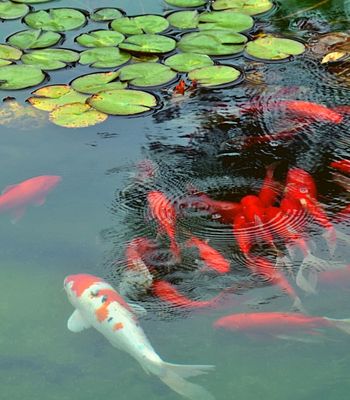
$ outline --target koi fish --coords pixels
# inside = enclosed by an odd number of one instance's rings
[[[221,294],[209,300],[200,301],[196,300],[192,300],[180,293],[171,283],[162,280],[158,280],[153,282],[153,287],[152,285],[153,292],[156,296],[167,303],[171,304],[176,307],[181,308],[195,309],[204,308],[216,307],[222,298]]]
[[[130,354],[148,374],[154,374],[173,390],[184,397],[193,400],[201,398],[208,400],[214,400],[212,395],[199,385],[188,382],[185,378],[207,373],[215,367],[208,365],[180,365],[167,363],[160,358],[153,348],[138,322],[134,310],[109,284],[98,277],[86,274],[69,275],[64,281],[64,287],[69,299],[75,310],[69,319],[67,325],[69,330],[73,332],[79,332],[90,327],[94,328],[98,331],[114,346]]]
[[[317,190],[316,185],[311,175],[306,171],[300,168],[293,168],[288,171],[286,179],[286,186],[285,191],[287,199],[289,197],[297,199],[301,197],[309,196],[316,200],[317,196]]]
[[[148,193],[147,198],[150,211],[152,216],[158,223],[160,233],[166,233],[170,241],[170,248],[176,259],[180,259],[180,248],[176,241],[175,236],[176,214],[175,208],[170,201],[162,192],[158,191],[152,191]]]
[[[350,160],[344,159],[342,160],[340,160],[331,162],[330,166],[333,168],[337,169],[342,172],[349,174],[350,174]]]
[[[312,335],[319,335],[318,329],[323,328],[336,328],[350,335],[350,319],[333,319],[326,317],[319,317],[309,316],[299,313],[267,312],[260,313],[245,313],[228,315],[218,319],[214,323],[214,327],[218,329],[222,328],[232,331],[257,334],[265,336],[270,336],[282,339],[291,338],[285,335],[296,333],[302,333]]]
[[[266,170],[266,175],[261,188],[259,192],[258,196],[261,202],[264,207],[268,207],[273,205],[280,194],[281,193],[280,186],[273,178],[275,166],[277,165],[273,164],[268,166]]]
[[[251,224],[248,223],[245,218],[243,214],[239,214],[235,217],[233,225],[233,235],[240,249],[245,256],[248,256],[253,244],[252,241],[251,233],[250,232]]]
[[[14,222],[20,219],[23,215],[27,206],[30,205],[43,205],[45,202],[47,194],[55,188],[62,179],[60,176],[42,175],[44,176],[38,176],[31,178],[19,183],[8,186],[3,190],[0,196],[0,212],[9,212],[14,215]]]
[[[216,271],[217,273],[222,274],[226,273],[230,271],[230,264],[221,253],[212,247],[207,243],[193,236],[191,239],[187,240],[186,245],[189,246],[193,246],[197,248],[199,253],[199,257],[203,260],[208,267]]]
[[[185,81],[181,79],[179,83],[175,86],[174,91],[174,93],[182,95],[184,95],[186,90],[186,86]]]

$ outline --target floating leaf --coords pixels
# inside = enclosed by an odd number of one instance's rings
[[[91,20],[98,22],[110,21],[119,18],[123,17],[122,11],[116,8],[99,8],[94,11],[91,16]]]
[[[119,66],[129,61],[131,57],[129,53],[121,52],[118,48],[112,47],[102,47],[84,51],[80,54],[80,64],[90,64],[91,67],[102,68],[111,68]]]
[[[53,70],[63,68],[68,64],[78,61],[80,56],[77,52],[71,50],[61,49],[46,49],[44,50],[37,50],[27,54],[23,55],[21,59],[24,64],[28,64],[35,65],[44,70]]]
[[[271,35],[267,35],[267,36],[259,38],[253,41],[248,43],[246,49],[247,54],[256,58],[267,60],[280,60],[285,59],[293,55],[297,55],[301,54],[305,51],[305,47],[302,43],[293,40],[275,37]]]
[[[197,28],[198,24],[198,13],[195,9],[194,11],[181,11],[175,12],[171,14],[167,17],[168,22],[173,26],[180,29],[192,29]]]
[[[163,0],[168,4],[177,7],[187,8],[198,7],[206,4],[208,2],[205,0]]]
[[[4,60],[0,59],[0,67],[12,64],[12,61],[6,60]]]
[[[26,30],[19,32],[12,35],[7,38],[7,42],[12,45],[24,50],[25,49],[33,49],[44,48],[52,46],[58,43],[62,36],[56,32],[47,32],[40,30]]]
[[[154,63],[159,61],[159,57],[158,57],[155,55],[148,55],[142,54],[140,55],[136,55],[132,56],[131,61],[135,63],[142,62],[150,62]]]
[[[244,13],[250,15],[254,15],[262,13],[267,11],[271,9],[273,5],[272,1],[268,0],[216,0],[212,6],[214,10],[219,10],[230,9],[235,11]]]
[[[248,39],[243,35],[225,30],[207,30],[209,31],[195,32],[186,34],[179,40],[178,47],[181,51],[186,52],[203,54],[216,56],[223,55],[229,55],[237,53],[243,50]]]
[[[344,52],[332,52],[323,57],[321,64],[325,64],[326,63],[338,61],[342,59],[348,55],[349,55],[348,53]]]
[[[181,54],[176,54],[170,57],[165,60],[165,65],[166,65],[179,72],[188,72],[194,69],[203,67],[213,65],[214,63],[210,57],[206,55],[202,54],[188,53]]]
[[[0,89],[5,90],[12,90],[21,89],[37,85],[41,83],[45,79],[45,75],[40,68],[30,65],[9,65],[0,68]]]
[[[31,4],[43,3],[48,2],[53,0],[10,0],[16,3],[20,3]]]
[[[116,80],[119,75],[119,71],[115,72],[110,71],[110,72],[99,73],[95,73],[82,76],[73,80],[71,83],[72,88],[79,92],[83,93],[92,94],[105,90],[121,89],[126,88],[127,84]]]
[[[137,114],[149,111],[157,105],[156,97],[149,93],[141,91],[124,89],[125,90],[113,90],[100,92],[90,97],[87,102],[93,107],[99,111],[113,115],[130,115]]]
[[[3,63],[11,64],[12,61],[20,59],[22,55],[22,51],[10,46],[0,44],[0,61]],[[2,64],[5,65],[7,64]]]
[[[168,67],[162,64],[156,63],[149,63],[145,62],[143,63],[139,63],[126,66],[120,69],[120,73],[119,78],[122,81],[127,81],[131,84],[135,86],[144,87],[156,86],[163,85],[175,79],[177,74]]]
[[[215,65],[217,66],[210,66],[197,69],[189,72],[188,76],[192,81],[196,81],[200,85],[205,87],[216,86],[231,83],[237,80],[241,76],[241,72],[233,67],[229,66]]]
[[[51,9],[47,11],[42,10],[40,11],[29,13],[24,19],[25,23],[30,27],[34,29],[40,29],[50,31],[64,31],[76,29],[84,25],[86,21],[85,15],[81,12],[77,10],[69,8],[59,8],[55,9]]]
[[[198,28],[201,30],[209,30],[224,29],[231,30],[235,32],[241,32],[250,29],[254,24],[253,18],[248,15],[228,10],[230,11],[220,11],[206,12],[199,15],[199,23]]]
[[[20,18],[24,16],[29,12],[29,8],[27,5],[23,4],[16,4],[11,1],[0,1],[0,19],[6,20],[10,20]]]
[[[171,51],[175,49],[176,45],[176,41],[175,40],[165,36],[153,34],[143,34],[141,35],[136,35],[128,37],[126,40],[119,45],[120,48],[129,51],[155,54],[162,53],[166,53]]]
[[[104,122],[108,118],[107,114],[100,112],[96,110],[87,104],[77,102],[68,104],[55,108],[50,114],[50,121],[57,125],[68,128],[81,128],[95,125]]]
[[[132,17],[125,17],[114,20],[111,24],[111,28],[114,30],[127,35],[134,35],[146,33],[148,34],[157,33],[161,32],[168,28],[169,24],[167,20],[163,17],[156,15],[143,15],[145,16]]]
[[[26,100],[33,106],[38,109],[46,111],[51,111],[58,107],[66,104],[79,102],[84,104],[88,96],[80,94],[73,89],[67,85],[51,85],[40,88],[32,93],[33,96]]]
[[[113,31],[105,30],[96,30],[98,31],[93,31],[79,35],[76,40],[81,46],[88,47],[103,47],[116,46],[122,42],[126,38],[121,33]]]

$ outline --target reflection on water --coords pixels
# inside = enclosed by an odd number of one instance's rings
[[[205,194],[215,201],[239,203],[245,195],[257,195],[262,187],[268,166],[275,165],[274,178],[284,189],[288,170],[301,167],[311,174],[317,188],[317,198],[337,230],[336,248],[333,255],[323,229],[310,214],[294,216],[294,227],[301,227],[310,253],[306,263],[301,248],[288,248],[283,237],[274,235],[274,247],[266,240],[260,226],[253,229],[255,255],[275,263],[278,256],[290,258],[291,263],[279,268],[302,302],[309,315],[347,318],[348,289],[346,269],[330,277],[324,269],[349,265],[348,222],[333,219],[349,202],[348,183],[344,174],[330,167],[331,161],[349,158],[349,113],[340,124],[317,120],[299,120],[279,107],[281,101],[303,100],[333,107],[349,104],[349,81],[338,76],[336,66],[321,65],[311,49],[301,58],[289,63],[267,64],[236,59],[232,64],[244,67],[247,80],[233,88],[209,90],[199,89],[187,96],[175,98],[167,91],[159,91],[164,106],[154,114],[137,119],[111,118],[102,125],[72,132],[43,122],[34,126],[29,118],[0,125],[2,170],[1,187],[36,176],[46,174],[62,176],[62,181],[43,206],[30,208],[19,222],[12,224],[8,215],[1,214],[2,269],[1,278],[4,296],[0,309],[2,321],[0,348],[1,391],[10,399],[89,399],[106,396],[130,400],[147,396],[153,399],[174,399],[178,397],[156,380],[146,375],[128,355],[113,348],[92,330],[75,335],[67,331],[65,322],[72,311],[62,290],[63,277],[72,273],[85,272],[103,276],[117,288],[126,270],[126,247],[134,238],[147,238],[150,246],[142,250],[141,259],[149,268],[154,281],[166,281],[182,295],[194,302],[207,302],[226,290],[223,300],[217,307],[179,307],[160,298],[153,289],[132,290],[127,294],[149,311],[141,322],[149,338],[164,359],[180,363],[217,365],[217,372],[195,380],[214,393],[217,399],[239,398],[250,399],[344,399],[349,390],[348,372],[350,360],[345,350],[348,338],[344,333],[326,330],[314,335],[316,343],[300,340],[268,340],[236,333],[215,331],[212,326],[215,320],[229,313],[291,311],[292,301],[278,284],[271,285],[271,277],[250,269],[232,230],[232,222],[204,199]],[[288,1],[278,6],[270,29],[291,34],[311,43],[319,33],[348,29],[341,2],[325,2],[316,8],[316,2],[303,2],[308,10],[300,13],[301,1]],[[150,212],[147,197],[152,190],[164,193],[176,211],[176,240],[181,250],[181,260],[176,258],[170,248],[171,242]],[[197,247],[186,245],[192,236],[205,240],[229,262],[231,272],[221,275],[209,268]],[[302,264],[302,276],[311,285],[314,274],[309,269],[310,254],[320,260],[313,262],[320,271],[314,294],[307,293],[296,285],[296,277]],[[128,13],[163,12],[163,4],[157,1],[147,2],[134,1],[127,6]],[[55,73],[53,83],[68,82],[74,77],[69,69]],[[20,22],[1,24],[3,38],[20,29]],[[278,231],[283,224],[273,221],[267,224]],[[125,9],[126,5],[119,1],[112,5]],[[95,7],[111,5],[106,0]],[[28,94],[15,92],[17,99]],[[64,0],[56,6],[68,5]]]

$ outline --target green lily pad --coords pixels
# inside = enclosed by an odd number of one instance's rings
[[[98,22],[110,21],[119,18],[123,17],[122,11],[116,8],[101,8],[94,10],[94,11],[91,16],[91,20]]]
[[[240,78],[241,72],[233,67],[229,66],[215,65],[196,69],[188,73],[189,80],[196,81],[200,85],[206,87],[217,86],[226,84],[231,83],[235,81]]]
[[[231,10],[243,13],[250,15],[256,15],[267,11],[271,9],[273,5],[272,1],[268,0],[216,0],[212,6],[214,10],[218,10],[231,9]]]
[[[175,49],[176,45],[176,41],[173,39],[165,36],[153,34],[143,34],[139,35],[134,35],[127,38],[119,46],[121,49],[134,52],[148,53],[152,54],[165,53],[169,52]]]
[[[133,55],[131,59],[131,62],[137,63],[142,62],[150,62],[155,63],[159,61],[159,57],[155,55],[139,54],[141,55]]]
[[[52,46],[58,43],[62,36],[56,32],[47,32],[40,30],[26,30],[19,32],[12,35],[7,38],[8,43],[21,49],[33,49],[44,48]]]
[[[6,20],[10,20],[20,18],[24,16],[29,12],[29,8],[27,5],[23,4],[16,4],[11,1],[1,1],[0,4],[0,19]]]
[[[170,57],[165,60],[165,64],[176,71],[181,72],[188,72],[201,67],[210,66],[214,64],[213,60],[208,56],[203,54],[187,53],[181,54],[176,54]]]
[[[127,84],[116,80],[119,76],[119,71],[114,72],[110,71],[110,72],[99,73],[95,73],[82,76],[75,79],[71,82],[71,87],[77,91],[82,93],[93,94],[104,90],[123,89],[127,86]]]
[[[164,17],[156,15],[142,15],[144,16],[132,17],[127,17],[119,18],[115,20],[111,23],[111,28],[114,30],[127,35],[134,35],[146,33],[147,34],[158,33],[163,31],[168,28],[169,24],[167,20]]]
[[[53,1],[51,0],[10,0],[16,3],[20,3],[31,4],[43,3]]]
[[[12,64],[13,63],[12,61],[0,59],[0,67]]]
[[[178,47],[182,52],[186,52],[210,55],[214,56],[229,55],[241,52],[243,50],[248,39],[244,35],[226,30],[207,30],[209,31],[196,32],[185,34],[178,43]]]
[[[83,51],[80,55],[80,64],[88,64],[92,67],[99,68],[110,68],[117,67],[129,61],[131,57],[130,54],[121,51],[117,48],[113,47],[100,47],[89,50]]]
[[[9,65],[0,68],[0,89],[5,90],[14,90],[26,88],[34,86],[39,84],[45,79],[45,75],[40,68],[30,65]]]
[[[79,61],[80,54],[74,51],[65,49],[45,49],[43,50],[35,50],[30,53],[23,55],[21,59],[24,64],[28,64],[35,65],[44,70],[54,70],[66,67],[66,65],[75,62]]]
[[[206,12],[199,15],[199,24],[198,28],[201,30],[209,30],[224,29],[231,30],[235,32],[241,32],[250,29],[254,24],[253,18],[248,15],[232,11],[220,11]]]
[[[132,64],[121,68],[119,78],[122,81],[127,81],[131,84],[135,86],[142,87],[146,87],[163,85],[175,79],[177,74],[168,67],[162,64],[156,63],[149,63],[145,62],[143,63]]]
[[[87,47],[101,47],[116,46],[122,42],[126,38],[121,33],[113,31],[105,30],[96,30],[98,31],[93,31],[79,35],[76,39],[77,43],[78,43],[82,46]]]
[[[171,25],[176,28],[181,29],[192,29],[197,28],[198,24],[198,13],[195,9],[194,11],[178,11],[171,14],[167,16],[167,19],[170,24]]]
[[[107,114],[98,111],[87,104],[77,102],[64,105],[56,108],[51,112],[49,117],[50,121],[57,125],[68,128],[81,128],[95,125],[104,122],[108,118]]]
[[[35,12],[30,13],[24,18],[24,22],[30,27],[34,29],[40,29],[48,31],[64,31],[76,29],[84,25],[86,21],[85,15],[81,12],[77,10],[69,8],[59,8],[55,9],[51,9],[47,11],[43,10]]]
[[[282,60],[294,55],[298,55],[302,54],[305,50],[305,46],[300,42],[288,39],[280,38],[269,35],[268,36],[262,37],[248,43],[246,49],[247,54],[253,57],[265,60]]]
[[[7,61],[8,64],[11,64],[12,61],[18,60],[20,59],[22,55],[22,51],[21,51],[16,48],[6,45],[0,44],[0,61],[5,62]],[[5,65],[7,64],[2,64]]]
[[[208,2],[205,0],[163,0],[168,4],[177,7],[188,8],[197,7],[205,5]]]
[[[150,111],[150,110],[157,105],[157,101],[156,97],[149,93],[141,91],[124,89],[122,90],[118,90],[102,91],[90,97],[86,102],[99,111],[113,115],[129,115],[138,114]]]
[[[32,93],[33,96],[27,99],[30,104],[36,108],[45,111],[51,111],[60,106],[67,104],[80,102],[84,104],[88,96],[79,93],[67,85],[51,85],[49,86],[45,86],[37,90]]]

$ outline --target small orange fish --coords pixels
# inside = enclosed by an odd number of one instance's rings
[[[342,160],[340,160],[331,162],[330,166],[338,170],[347,174],[350,174],[350,160],[344,159]]]
[[[186,90],[186,85],[185,81],[181,79],[179,83],[176,85],[174,89],[174,93],[182,95],[184,95]]]

